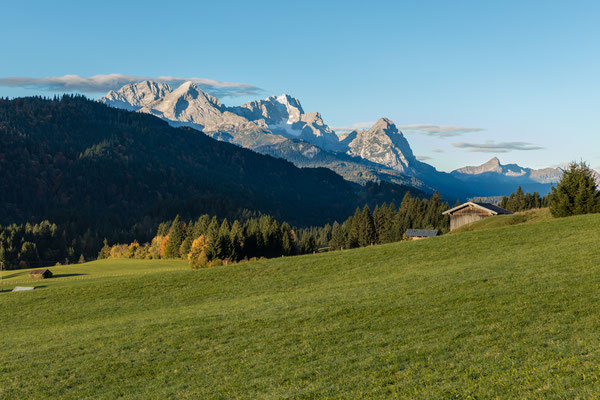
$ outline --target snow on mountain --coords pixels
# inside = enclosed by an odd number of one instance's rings
[[[550,182],[556,182],[559,172],[555,169],[532,170],[514,164],[502,165],[496,157],[481,166],[460,168],[450,174],[438,171],[430,165],[417,160],[406,138],[390,119],[380,118],[370,129],[358,130],[339,136],[324,122],[320,112],[304,112],[299,100],[286,94],[249,102],[240,106],[227,107],[216,98],[204,92],[191,82],[185,82],[174,90],[164,83],[146,81],[126,85],[117,91],[111,91],[99,101],[111,106],[155,115],[175,126],[188,126],[199,130],[216,139],[233,143],[262,153],[284,158],[299,166],[324,167],[334,170],[347,179],[363,184],[369,181],[385,180],[397,183],[407,182],[426,190],[439,190],[451,199],[462,198],[473,195],[485,195],[508,194],[516,188],[515,183],[533,183],[527,187],[543,192],[547,191]]]
[[[279,96],[273,96],[263,100],[256,100],[237,107],[231,107],[229,110],[252,121],[263,121],[273,133],[281,135],[289,138],[298,138],[319,146],[326,150],[338,151],[341,150],[339,139],[335,132],[324,123],[320,113],[317,112],[305,113],[298,99],[292,97],[286,94]]]
[[[253,101],[236,107],[227,107],[214,97],[204,92],[191,82],[186,82],[174,90],[165,84],[148,81],[127,85],[116,92],[112,91],[99,101],[112,106],[151,114],[166,120],[174,126],[187,126],[200,130],[216,139],[230,142],[263,153],[284,158],[300,166],[320,166],[332,169],[348,179],[362,184],[372,180],[386,180],[398,183],[409,182],[426,190],[432,190],[437,186],[452,188],[456,185],[455,179],[416,159],[405,137],[390,120],[382,118],[369,129],[353,132],[340,139],[332,129],[326,125],[320,113],[316,112],[305,113],[298,99],[286,94]]]

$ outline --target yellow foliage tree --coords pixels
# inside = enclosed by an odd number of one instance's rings
[[[168,244],[170,236],[170,234],[167,234],[162,240],[160,247],[160,258],[165,258],[165,253],[166,247]]]
[[[196,269],[208,266],[208,261],[206,255],[206,249],[208,241],[204,235],[202,235],[194,240],[191,247],[190,251],[188,254],[188,261],[191,268]]]

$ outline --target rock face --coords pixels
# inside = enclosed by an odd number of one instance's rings
[[[437,189],[450,200],[462,199],[475,195],[479,196],[510,194],[518,185],[544,192],[549,191],[549,184],[556,181],[560,173],[555,169],[533,170],[513,164],[502,165],[496,157],[481,166],[460,168],[450,174],[438,171],[430,165],[417,160],[406,138],[389,119],[381,118],[369,129],[353,131],[339,136],[324,122],[320,112],[305,113],[298,99],[285,94],[254,101],[239,106],[227,107],[216,98],[204,92],[191,82],[186,82],[174,90],[167,84],[149,81],[128,84],[117,91],[111,91],[99,101],[108,105],[129,110],[152,114],[165,120],[174,126],[187,126],[197,129],[218,140],[227,141],[263,154],[286,159],[301,167],[325,167],[333,170],[348,180],[362,184],[372,181],[388,181],[393,183],[408,184],[430,192]]]
[[[402,133],[396,127],[393,122],[385,118],[380,118],[370,129],[360,131],[355,133],[352,140],[348,144],[348,154],[360,157],[364,159],[393,169],[408,175],[412,175],[416,166],[417,161],[407,141]],[[346,139],[352,136],[349,135]]]
[[[191,82],[186,82],[174,90],[164,83],[145,81],[124,86],[116,92],[112,91],[99,101],[115,107],[153,114],[168,121],[175,126],[187,126],[198,129],[217,139],[231,142],[252,148],[255,141],[260,145],[280,142],[286,138],[296,138],[317,145],[323,149],[336,151],[341,149],[338,137],[323,121],[320,113],[305,113],[298,99],[285,95],[250,102],[241,106],[233,107],[226,107],[216,98],[204,92]]]
[[[148,81],[146,81],[124,86],[116,92],[111,90],[101,101],[116,108],[121,108],[136,111],[164,97],[172,91],[171,87],[165,83]]]
[[[216,139],[233,143],[261,153],[284,158],[301,167],[325,167],[333,170],[348,180],[362,184],[372,181],[388,181],[394,183],[411,185],[430,192],[437,189],[455,198],[468,195],[458,180],[416,159],[405,137],[389,119],[381,118],[369,129],[352,132],[340,138],[324,121],[319,112],[306,113],[297,99],[286,94],[253,101],[236,107],[227,107],[216,98],[204,92],[191,82],[186,82],[174,90],[164,83],[146,81],[127,85],[116,91],[111,91],[99,101],[108,105],[151,114],[166,120],[173,126],[188,126],[199,130]]]

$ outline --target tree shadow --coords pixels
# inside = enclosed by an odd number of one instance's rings
[[[59,278],[66,277],[81,276],[86,275],[88,274],[76,273],[68,273],[66,274],[53,274],[52,278]]]
[[[23,275],[24,276],[28,275],[28,271],[19,271],[6,275],[2,275],[2,279],[6,279],[15,277]]]

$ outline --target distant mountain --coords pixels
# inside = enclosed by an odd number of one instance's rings
[[[324,167],[335,171],[346,179],[363,185],[369,182],[389,181],[393,183],[408,184],[429,192],[439,190],[450,198],[466,197],[469,193],[455,178],[417,160],[404,136],[389,119],[382,118],[369,129],[353,132],[341,138],[325,124],[320,112],[305,113],[298,99],[285,94],[251,102],[235,107],[226,107],[215,98],[203,92],[190,81],[173,90],[166,85],[147,81],[127,85],[116,91],[111,91],[99,101],[112,106],[148,113],[164,119],[174,126],[188,126],[199,130],[216,139],[236,144],[261,153],[283,158],[301,167]]]
[[[451,174],[471,187],[477,188],[477,196],[496,196],[514,192],[517,187],[521,186],[525,192],[532,192],[537,191],[543,195],[549,192],[552,184],[559,182],[563,171],[559,168],[534,169],[522,167],[516,164],[509,164],[503,165],[498,158],[494,157],[487,162],[479,166],[468,166],[452,171]]]
[[[509,195],[520,185],[527,191],[537,191],[541,194],[548,193],[551,184],[559,180],[562,173],[559,168],[532,169],[513,164],[502,165],[496,157],[482,165],[465,167],[448,173],[437,171],[433,166],[417,160],[406,138],[391,120],[382,117],[369,129],[357,130],[338,136],[323,120],[319,112],[305,113],[298,99],[285,94],[251,102],[235,107],[227,107],[189,81],[174,90],[165,84],[147,81],[127,85],[115,92],[111,91],[99,101],[112,106],[151,114],[164,119],[174,126],[187,126],[199,130],[216,139],[236,144],[263,154],[286,159],[301,167],[324,167],[332,170],[348,180],[364,185],[368,182],[387,182],[410,185],[430,193],[437,189],[450,201],[479,196]]]
[[[54,101],[36,98],[0,99],[0,171],[11,171],[0,175],[0,224],[32,222],[48,219],[83,234],[88,229],[102,241],[103,236],[124,242],[133,236],[143,241],[143,232],[153,232],[156,224],[180,214],[184,220],[207,213],[224,217],[235,217],[248,210],[267,214],[299,226],[318,225],[347,218],[360,205],[394,201],[398,204],[407,191],[418,197],[425,194],[407,186],[370,184],[365,187],[346,181],[332,171],[322,168],[298,168],[291,163],[218,141],[190,128],[175,128],[153,116],[116,109],[81,97],[66,96],[60,100]],[[140,103],[154,104],[153,96],[162,92],[171,93],[165,86],[149,85],[146,91],[132,91]],[[196,93],[197,104],[218,109],[219,103],[212,98]],[[184,112],[188,107],[160,108],[165,113],[175,110]],[[121,94],[113,93],[113,101],[121,101]]]

